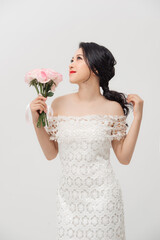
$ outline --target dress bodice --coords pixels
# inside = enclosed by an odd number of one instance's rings
[[[44,127],[50,136],[50,140],[58,141],[59,156],[62,157],[66,154],[71,154],[77,156],[84,156],[88,155],[90,157],[94,157],[98,155],[103,157],[104,159],[108,159],[110,154],[111,142],[113,140],[119,140],[126,136],[126,131],[127,127],[126,120],[126,116],[122,115],[118,116],[119,115],[101,115],[91,114],[93,115],[75,116],[65,116],[61,115],[55,116],[48,116],[48,127]]]
[[[74,141],[83,142],[84,140],[92,142],[95,141],[101,141],[99,142],[107,141],[108,143],[112,141],[113,140],[119,140],[124,137],[125,137],[126,133],[127,126],[126,121],[126,116],[124,115],[106,115],[90,114],[92,115],[74,116],[63,116],[65,115],[51,116],[51,114],[48,118],[48,126],[44,127],[50,136],[50,140],[54,140],[59,142],[57,143],[64,142],[68,142]]]

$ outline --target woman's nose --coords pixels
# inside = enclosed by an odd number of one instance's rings
[[[72,62],[71,64],[70,62],[69,68],[74,67],[74,62]]]

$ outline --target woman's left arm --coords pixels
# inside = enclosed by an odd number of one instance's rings
[[[135,147],[139,132],[142,118],[143,108],[143,104],[144,102],[138,95],[134,94],[129,94],[127,98],[127,102],[132,102],[134,110],[133,109],[134,119],[129,130],[127,134],[123,139],[119,141],[117,140],[113,140],[112,142],[112,146],[115,153],[117,157],[120,162],[121,163],[126,165],[130,163]]]

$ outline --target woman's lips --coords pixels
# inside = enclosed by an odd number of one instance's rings
[[[70,74],[75,73],[77,73],[75,71],[71,71]]]

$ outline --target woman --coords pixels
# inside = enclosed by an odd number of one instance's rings
[[[143,101],[137,94],[129,94],[126,99],[125,94],[109,90],[109,82],[115,74],[115,70],[114,66],[116,62],[111,52],[105,47],[92,42],[81,42],[77,51],[72,59],[69,67],[70,75],[69,73],[70,82],[79,86],[78,92],[58,97],[54,99],[51,105],[54,115],[48,117],[49,127],[41,128],[36,127],[38,116],[38,110],[45,111],[47,110],[46,100],[43,96],[39,96],[30,103],[34,127],[40,144],[45,155],[48,160],[54,159],[59,154],[62,166],[62,174],[57,191],[58,227],[58,239],[65,240],[69,239],[76,240],[82,239],[103,240],[126,240],[123,202],[121,188],[119,182],[114,173],[110,160],[110,148],[112,147],[116,156],[120,163],[126,165],[130,163],[137,139],[141,123],[143,106]],[[127,105],[134,108],[134,120],[127,134],[126,131],[128,126],[126,120],[129,110]],[[103,96],[100,91],[100,86],[103,90]]]

